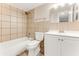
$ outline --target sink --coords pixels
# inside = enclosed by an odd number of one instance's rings
[[[58,32],[60,31],[49,31],[44,34],[51,34],[55,35],[68,36],[75,37],[79,37],[79,31],[68,31],[64,30],[62,33],[62,31]]]

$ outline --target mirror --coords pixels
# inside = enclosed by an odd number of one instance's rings
[[[67,13],[61,13],[59,16],[59,22],[68,22],[69,18],[69,14]]]
[[[78,21],[79,16],[78,13],[79,15],[78,6],[77,4],[64,4],[63,6],[59,5],[58,6],[54,8],[54,6],[50,11],[50,18],[51,22],[58,22],[56,23],[61,22],[71,22]]]

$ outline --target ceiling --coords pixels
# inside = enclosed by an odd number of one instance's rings
[[[45,3],[11,3],[9,4],[15,7],[23,10],[26,11],[32,10],[32,9],[44,4]]]

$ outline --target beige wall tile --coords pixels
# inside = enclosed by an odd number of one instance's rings
[[[18,28],[22,28],[23,23],[21,22],[18,23]]]
[[[18,28],[18,33],[21,32],[23,32],[23,29],[22,28]]]
[[[6,4],[2,4],[2,14],[5,15],[10,15],[10,6]]]
[[[18,38],[17,34],[12,34],[11,36],[11,40]]]
[[[24,28],[23,27],[22,32],[26,32],[26,28]]]
[[[10,9],[3,7],[2,10],[2,14],[5,15],[10,15]]]
[[[4,29],[6,28],[2,29],[2,35],[10,35],[10,29]]]
[[[2,16],[0,13],[0,23],[2,20],[2,18],[1,20]]]
[[[0,43],[2,40],[2,36],[0,34]]]
[[[2,29],[0,29],[0,37],[2,33]]]
[[[12,6],[11,7],[11,16],[18,16],[18,9]]]
[[[24,23],[22,24],[23,28],[26,28],[28,26],[26,25],[28,24]]]
[[[2,7],[0,3],[0,5],[0,13],[1,15],[1,11]]]
[[[18,10],[18,17],[23,17],[23,11],[22,10]]]
[[[2,41],[6,41],[10,40],[10,35],[3,35],[2,37]]]
[[[15,28],[16,29],[12,28],[11,30],[11,34],[15,34],[13,33],[17,34],[17,29]]]
[[[10,22],[10,16],[6,15],[1,15],[2,17],[2,21],[5,22]]]
[[[18,22],[23,22],[23,21],[22,17],[18,17]]]
[[[26,33],[23,33],[23,37],[27,36],[26,35]]]
[[[17,23],[18,20],[17,17],[13,16],[11,16],[11,22],[16,23]]]
[[[15,39],[16,38],[22,37],[25,36],[27,27],[26,28],[27,18],[26,18],[25,12],[19,9],[4,3],[0,4],[0,39],[1,41],[6,41],[11,39]],[[2,40],[1,40],[1,37],[2,37]],[[24,31],[23,29],[25,29]],[[25,23],[25,24],[24,23]],[[1,36],[2,35],[2,36]]]
[[[10,9],[10,5],[9,5],[6,3],[1,3],[2,7]]]
[[[10,22],[2,22],[2,28],[9,28],[10,30]]]
[[[17,23],[13,23],[12,21],[11,26],[11,28],[17,28]]]
[[[18,33],[18,38],[23,37],[23,33],[19,32],[21,33]]]
[[[0,23],[0,30],[2,26],[1,23],[0,21]]]

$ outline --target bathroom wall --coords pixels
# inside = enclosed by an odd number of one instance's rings
[[[60,30],[61,31],[66,30],[79,31],[79,21],[75,22],[77,21],[73,22],[68,22],[56,23],[52,23],[49,18],[48,21],[44,20],[46,21],[42,20],[44,21],[35,22],[34,19],[34,9],[30,11],[29,10],[28,19],[28,28],[27,32],[30,33],[31,38],[32,37],[34,37],[34,33],[37,32],[46,32],[50,30]],[[39,20],[41,20],[40,18]]]
[[[27,28],[27,17],[24,11],[14,7],[5,3],[6,4],[1,3],[3,4],[0,4],[0,42],[1,42],[14,39],[19,38],[25,36],[26,36]]]

